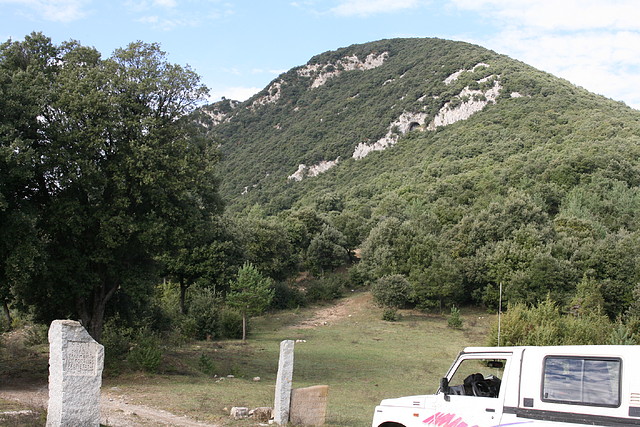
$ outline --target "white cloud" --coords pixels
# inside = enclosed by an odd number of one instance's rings
[[[485,15],[489,15],[520,24],[550,30],[572,30],[599,29],[617,30],[626,29],[640,29],[640,23],[638,16],[638,5],[636,0],[565,0],[561,1],[553,0],[450,0],[450,2],[460,9],[476,11]]]
[[[640,45],[640,20],[636,20],[638,8],[636,0],[615,0],[611,1],[591,0],[566,0],[559,2],[551,0],[449,0],[456,8],[476,12],[495,23],[498,32],[472,41],[513,57],[572,82],[589,90],[617,100],[623,100],[633,108],[640,108],[640,57],[637,53]]]
[[[91,1],[87,0],[0,0],[0,4],[12,4],[24,7],[29,10],[40,18],[45,20],[57,22],[70,22],[84,18],[88,14],[84,7]]]
[[[154,5],[167,8],[173,8],[177,6],[177,1],[175,0],[154,0]]]
[[[213,96],[213,98],[220,99],[224,97],[228,99],[240,101],[244,101],[248,99],[262,90],[262,88],[252,87],[243,87],[237,86],[235,87],[228,87],[211,91]]]
[[[130,12],[141,15],[136,21],[152,26],[155,29],[167,31],[180,27],[197,27],[208,21],[215,20],[234,14],[234,4],[227,2],[219,2],[215,0],[190,0],[188,5],[183,4],[178,0],[125,0],[124,4]]]
[[[368,16],[373,14],[393,12],[416,7],[426,2],[419,0],[341,0],[338,5],[330,10],[330,12],[336,15],[345,17],[352,16]]]

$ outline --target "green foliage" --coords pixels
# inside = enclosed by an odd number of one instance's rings
[[[307,262],[313,272],[320,273],[326,271],[330,271],[345,264],[348,259],[347,243],[344,235],[336,229],[326,224],[321,233],[312,239],[307,249]]]
[[[321,277],[315,278],[307,283],[305,297],[307,302],[311,303],[316,302],[328,302],[339,298],[343,296],[346,284],[341,274],[328,274]]]
[[[271,304],[271,308],[278,309],[293,309],[305,306],[307,302],[305,294],[299,287],[283,282],[276,282],[274,286],[274,295]]]
[[[202,352],[198,360],[198,369],[202,372],[209,376],[213,376],[215,374],[216,368],[214,363],[211,357]]]
[[[246,341],[246,324],[247,318],[260,314],[269,306],[273,298],[274,293],[272,280],[263,276],[252,264],[246,262],[238,271],[236,279],[230,285],[230,290],[226,298],[226,304],[230,307],[238,311],[242,316],[243,322],[242,339]]]
[[[60,317],[80,318],[91,335],[99,340],[110,300],[141,307],[159,277],[159,257],[188,243],[222,208],[212,167],[218,158],[216,150],[188,116],[208,92],[190,68],[169,63],[157,44],[133,43],[104,60],[95,49],[71,41],[57,46],[41,34],[33,34],[21,42],[7,42],[0,46],[0,90],[4,95],[1,103],[0,146],[1,177],[0,220],[18,227],[6,235],[3,227],[0,249],[0,295],[6,302],[8,283],[17,305],[30,306],[39,320],[47,322]],[[23,267],[6,269],[7,263],[15,264],[17,255]]]
[[[196,286],[190,291],[188,305],[189,309],[185,320],[188,326],[193,326],[194,339],[210,339],[218,337],[218,321],[221,307],[223,303],[221,299],[214,293],[212,289],[200,286]]]
[[[127,360],[133,369],[140,370],[153,373],[157,372],[161,364],[163,355],[160,346],[160,339],[148,330],[144,330],[138,333],[131,349],[128,354]]]
[[[602,314],[589,312],[579,316],[562,314],[559,308],[552,299],[548,298],[535,306],[529,307],[522,303],[510,304],[506,312],[501,317],[501,324],[500,345],[585,345],[608,344],[616,340],[620,342],[629,336],[621,331],[626,328],[615,329],[612,321]],[[498,326],[496,323],[492,329],[488,339],[488,345],[498,345]]]
[[[111,369],[118,365],[124,360],[125,360],[132,346],[132,342],[134,338],[134,332],[132,328],[118,325],[117,318],[113,318],[105,322],[104,331],[101,339],[101,343],[104,347],[105,355],[105,366]]]
[[[382,319],[383,320],[391,322],[394,322],[399,320],[399,316],[397,308],[394,308],[388,307],[383,310]]]
[[[451,309],[450,315],[447,320],[447,323],[450,328],[455,329],[462,329],[463,325],[463,320],[461,317],[460,311],[456,306],[452,306]]]
[[[24,341],[26,346],[33,346],[40,345],[48,343],[48,326],[41,324],[34,324],[26,329]]]
[[[410,284],[404,276],[399,274],[395,274],[393,275],[383,276],[376,281],[372,287],[371,290],[375,303],[380,306],[388,308],[402,308],[410,301]]]

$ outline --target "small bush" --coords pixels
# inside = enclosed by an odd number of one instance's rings
[[[234,310],[226,308],[220,311],[218,323],[216,331],[219,338],[234,339],[238,339],[242,338],[242,315]],[[249,329],[249,325],[247,325],[247,333]]]
[[[148,330],[142,330],[136,340],[133,347],[130,351],[127,359],[133,369],[140,370],[153,373],[157,372],[162,360],[162,351],[159,344],[159,339]]]
[[[399,315],[397,309],[393,308],[385,308],[382,315],[382,320],[388,321],[390,322],[394,322],[399,320]]]
[[[563,315],[556,304],[549,298],[536,306],[529,307],[521,303],[510,305],[507,310],[501,317],[501,330],[500,345],[509,346],[532,345],[538,346],[551,345],[585,345],[608,344],[613,326],[607,316],[595,313],[591,313],[581,316]],[[490,331],[488,345],[497,345],[497,323]]]
[[[113,320],[110,319],[105,323],[101,339],[101,343],[104,347],[105,351],[105,365],[111,366],[125,359],[126,358],[132,345],[133,328],[118,326],[115,319]]]
[[[402,308],[408,303],[410,295],[410,285],[407,279],[403,275],[397,274],[392,275],[383,276],[374,283],[371,290],[375,303],[382,307],[395,308]]]
[[[305,306],[306,302],[305,294],[298,288],[283,282],[276,282],[274,288],[274,296],[271,302],[271,308],[276,309],[293,309]]]
[[[39,324],[34,324],[27,328],[25,332],[25,340],[24,342],[26,346],[34,346],[48,343],[48,329],[47,325]]]
[[[205,374],[211,376],[215,374],[215,366],[212,359],[207,355],[204,353],[202,353],[198,361],[198,369]]]
[[[219,313],[222,302],[214,293],[211,289],[200,286],[192,286],[188,300],[188,312],[187,317],[191,318],[195,326],[195,337],[201,340],[216,337]]]
[[[451,312],[447,322],[449,327],[455,329],[461,329],[463,325],[463,321],[460,314],[460,310],[455,306],[451,306]]]
[[[306,297],[309,302],[327,302],[342,297],[344,292],[344,283],[342,278],[337,275],[329,275],[309,282],[306,291]]]

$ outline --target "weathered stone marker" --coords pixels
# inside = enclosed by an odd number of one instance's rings
[[[47,420],[46,427],[79,426],[100,426],[100,409],[99,405],[104,359],[104,348],[91,337],[80,323],[72,320],[56,320],[51,323],[48,335],[50,345],[49,370],[49,396]]]
[[[325,424],[329,385],[318,385],[304,388],[294,389],[291,396],[290,417],[290,421],[292,425],[320,426]]]
[[[276,384],[274,408],[274,422],[279,425],[286,425],[289,420],[290,405],[293,374],[294,358],[294,340],[285,340],[280,343],[280,350],[279,363]]]

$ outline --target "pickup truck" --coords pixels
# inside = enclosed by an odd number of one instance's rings
[[[403,427],[426,426],[455,427],[490,427],[523,425],[538,426],[640,426],[640,346],[562,346],[524,347],[467,347],[460,353],[445,376],[441,380],[436,394],[410,396],[383,400],[375,409],[372,427]]]

